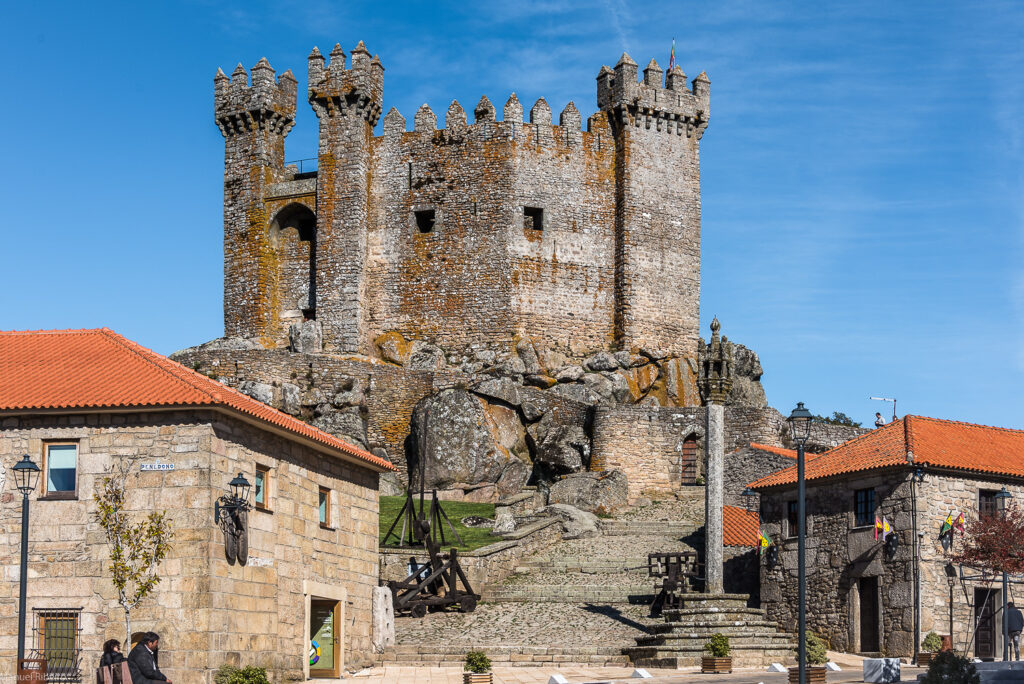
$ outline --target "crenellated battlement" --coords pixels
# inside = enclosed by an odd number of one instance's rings
[[[315,46],[308,59],[308,95],[310,103],[320,118],[353,114],[364,119],[371,125],[376,125],[382,111],[383,95],[383,76],[384,68],[377,56],[372,57],[361,40],[351,53],[351,68],[346,68],[346,56],[340,45],[336,44],[330,54],[330,61],[325,63],[325,59]]]
[[[248,81],[249,75],[240,62],[229,79],[219,67],[215,79],[215,120],[223,135],[227,137],[255,130],[267,130],[284,136],[294,124],[297,95],[297,81],[290,70],[285,71],[279,78],[275,78],[275,71],[264,57],[251,69],[252,85]]]
[[[474,108],[474,123],[468,123],[466,111],[457,100],[453,100],[447,109],[443,126],[438,128],[438,116],[426,103],[420,106],[413,118],[413,131],[418,133],[446,131],[453,137],[478,137],[484,139],[518,139],[529,134],[527,123],[532,127],[549,126],[554,129],[563,128],[572,133],[579,134],[583,118],[571,100],[561,112],[558,124],[553,124],[551,108],[543,97],[539,98],[530,109],[528,122],[524,122],[523,107],[516,94],[512,93],[504,104],[502,121],[496,118],[497,111],[485,94]],[[406,119],[396,108],[392,108],[384,120],[384,136],[396,135],[407,132]],[[559,136],[557,130],[547,136]]]
[[[624,52],[614,70],[606,66],[602,67],[597,77],[597,96],[599,108],[612,113],[614,121],[623,126],[643,127],[680,135],[701,137],[708,124],[710,112],[710,82],[704,71],[694,79],[690,89],[686,84],[686,76],[677,64],[666,74],[653,58],[645,68],[642,80],[638,78],[638,64]]]

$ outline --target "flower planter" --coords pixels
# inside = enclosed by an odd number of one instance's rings
[[[935,654],[932,652],[922,652],[924,651],[918,653],[917,665],[920,667],[929,667],[930,663],[933,658]]]
[[[489,672],[485,673],[479,673],[463,672],[463,684],[493,684],[493,673]]]
[[[808,665],[806,669],[807,684],[825,684],[826,680],[827,668],[824,666],[814,666]],[[788,684],[799,684],[799,667],[789,667]]]
[[[723,657],[703,656],[701,660],[701,673],[725,673],[727,674],[732,672],[732,657]]]

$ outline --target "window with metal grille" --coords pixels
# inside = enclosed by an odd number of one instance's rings
[[[47,665],[46,682],[81,682],[81,608],[35,608],[33,626],[33,657],[45,659]]]
[[[978,507],[979,517],[984,518],[994,516],[997,512],[997,502],[996,497],[997,491],[993,490],[979,490]]]
[[[875,521],[875,493],[873,489],[861,489],[855,491],[855,526],[866,526],[873,525]]]

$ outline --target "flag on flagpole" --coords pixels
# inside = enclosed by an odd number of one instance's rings
[[[961,533],[965,533],[965,522],[964,517],[962,512],[960,512],[957,518],[954,522],[955,529]]]
[[[675,42],[673,37],[672,44],[669,61],[668,68],[670,72],[674,65],[675,46]]]
[[[893,531],[887,519],[883,515],[882,522],[882,537],[883,543],[887,538]]]
[[[879,532],[883,528],[883,524],[881,520],[876,516],[875,520],[874,529],[874,538],[877,542],[878,538]]]

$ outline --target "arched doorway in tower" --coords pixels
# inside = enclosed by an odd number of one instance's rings
[[[315,213],[303,204],[294,203],[286,206],[275,215],[270,225],[270,241],[276,253],[277,267],[275,290],[279,309],[278,317],[285,325],[316,317],[316,229],[317,221]]]

